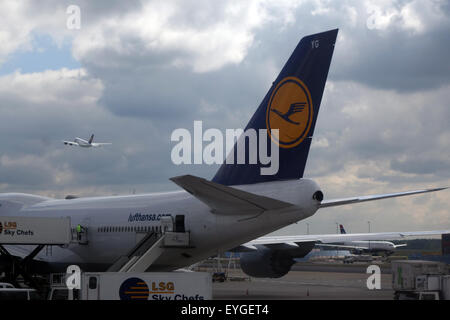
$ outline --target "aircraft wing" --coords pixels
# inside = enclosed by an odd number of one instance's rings
[[[340,199],[328,200],[323,200],[318,208],[322,208],[357,203],[377,200],[396,197],[406,196],[416,194],[432,192],[448,189],[445,186],[444,188],[440,188],[426,189],[411,191],[395,193],[377,195],[361,196]]]
[[[189,175],[185,175],[171,178],[171,180],[211,208],[211,212],[214,213],[229,215],[238,214],[258,214],[264,212],[262,211],[281,209],[293,206],[293,204],[285,202],[268,197],[258,195],[233,188],[209,181],[205,179]]]
[[[250,248],[254,247],[256,245],[270,245],[288,243],[299,243],[315,241],[317,243],[324,243],[322,244],[335,243],[348,241],[369,240],[393,240],[416,236],[428,236],[446,234],[450,233],[450,230],[435,230],[433,231],[424,231],[402,232],[393,232],[371,233],[340,234],[307,235],[287,236],[269,236],[256,239],[244,244],[245,247]]]
[[[367,250],[368,248],[369,247],[354,246],[348,245],[330,244],[316,244],[317,247],[331,248],[342,249],[350,249],[363,250]]]
[[[62,142],[66,145],[75,146],[79,146],[79,144],[75,142],[71,141],[64,141]]]

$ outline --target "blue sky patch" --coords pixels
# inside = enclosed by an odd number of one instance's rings
[[[73,69],[80,68],[81,64],[73,58],[71,51],[71,42],[68,40],[64,40],[62,46],[58,47],[57,43],[48,35],[44,34],[33,34],[32,46],[32,50],[19,50],[10,54],[8,58],[0,67],[0,75],[4,75],[12,73],[20,68],[21,73],[30,73],[41,72],[47,70],[57,70],[63,68]]]

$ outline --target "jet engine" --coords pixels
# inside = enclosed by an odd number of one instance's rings
[[[243,271],[248,275],[254,277],[259,277],[278,278],[283,276],[288,273],[295,262],[291,255],[281,250],[275,250],[267,248],[260,248],[256,251],[243,253],[240,259],[240,264]]]

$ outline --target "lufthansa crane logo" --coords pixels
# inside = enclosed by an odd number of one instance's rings
[[[313,107],[310,92],[304,83],[296,77],[286,77],[278,83],[273,91],[268,104],[266,115],[266,122],[268,133],[273,141],[283,148],[292,148],[300,144],[308,135],[311,125],[313,117]],[[277,135],[270,131],[274,129],[278,129]]]

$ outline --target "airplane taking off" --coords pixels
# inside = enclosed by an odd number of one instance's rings
[[[189,235],[189,246],[159,247],[158,255],[146,271],[169,271],[188,266],[224,251],[237,247],[289,225],[312,216],[320,209],[330,207],[436,191],[446,188],[438,188],[341,199],[325,199],[322,190],[316,182],[303,176],[338,31],[337,29],[304,37],[297,46],[245,128],[254,130],[267,129],[269,143],[256,145],[266,147],[269,152],[275,147],[279,148],[279,171],[273,175],[261,175],[261,169],[267,165],[259,160],[255,163],[244,164],[227,162],[222,165],[211,181],[190,175],[179,176],[170,179],[184,190],[162,193],[122,196],[111,196],[57,200],[40,196],[24,194],[0,194],[0,216],[61,217],[70,217],[74,230],[80,224],[86,232],[87,240],[82,244],[74,243],[62,247],[54,246],[50,256],[39,252],[34,260],[51,269],[64,269],[69,265],[76,264],[84,271],[102,271],[110,269],[137,246],[137,233],[161,232],[162,221],[169,217],[174,218],[178,230],[182,230]],[[281,277],[289,271],[295,257],[304,257],[316,243],[283,239],[262,243],[243,255],[251,258],[246,270],[251,275],[263,277]],[[4,247],[10,254],[24,258],[33,248],[9,245]],[[250,158],[250,145],[245,143],[246,158]],[[228,156],[237,155],[237,144]]]
[[[84,147],[82,148],[99,147],[106,145],[111,145],[112,143],[93,143],[94,135],[93,133],[88,141],[78,137],[75,138],[73,142],[71,141],[64,141],[62,142],[66,145]]]

